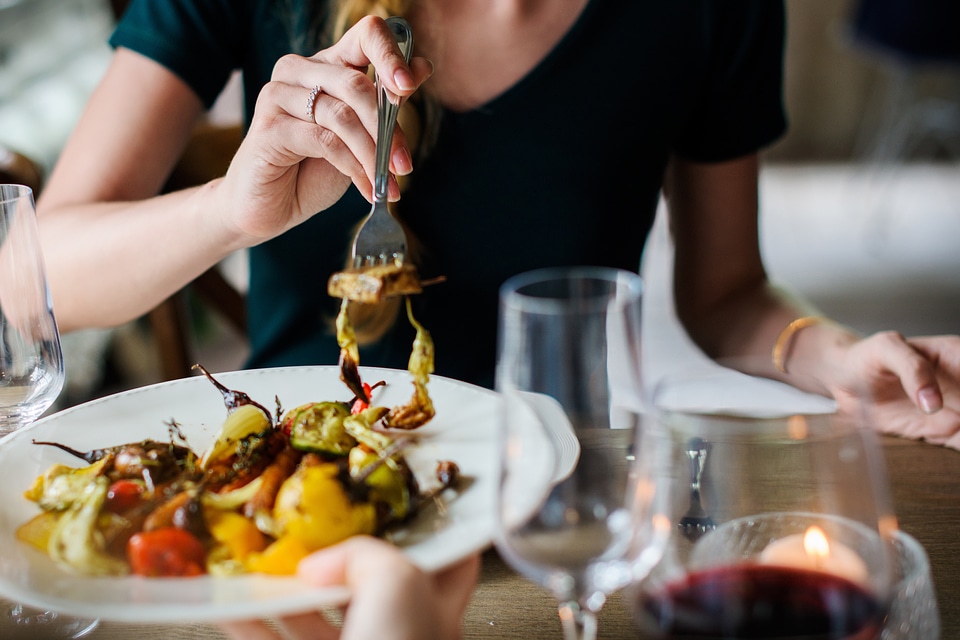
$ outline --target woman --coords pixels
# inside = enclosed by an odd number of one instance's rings
[[[579,263],[636,269],[662,185],[667,196],[676,246],[676,305],[693,340],[712,358],[752,357],[749,373],[780,379],[846,402],[864,379],[889,415],[885,430],[959,447],[957,381],[960,364],[960,337],[906,339],[890,332],[864,338],[832,322],[808,320],[809,312],[769,285],[760,259],[757,229],[757,152],[786,128],[780,100],[783,6],[772,2],[692,0],[657,3],[587,0],[330,0],[134,0],[113,37],[115,57],[47,184],[40,205],[51,286],[62,329],[119,324],[142,314],[234,250],[250,247],[249,324],[253,366],[336,362],[338,349],[330,329],[337,302],[324,294],[327,277],[343,265],[354,226],[368,211],[373,174],[376,122],[374,85],[365,70],[372,63],[394,95],[422,98],[394,139],[390,168],[407,183],[397,209],[411,235],[422,276],[446,279],[415,299],[417,318],[434,333],[438,374],[492,385],[497,287],[508,276],[534,267]],[[237,67],[243,71],[249,130],[226,175],[200,187],[156,197],[198,118]],[[404,368],[413,331],[387,308],[357,322],[369,331],[361,362]],[[365,14],[405,14],[414,28],[417,56],[406,66],[382,21]],[[400,199],[400,187],[391,181],[391,199]]]
[[[676,244],[675,291],[678,314],[694,341],[711,357],[749,361],[748,373],[779,379],[848,403],[864,400],[852,391],[867,380],[870,396],[886,413],[883,430],[960,448],[960,337],[905,338],[891,332],[865,337],[816,316],[769,285],[760,257],[757,226],[757,153],[786,129],[780,96],[784,6],[767,0],[674,0],[656,3],[603,0],[134,0],[112,39],[116,56],[66,147],[39,203],[51,288],[62,329],[115,325],[139,316],[233,251],[250,248],[249,324],[253,366],[336,362],[338,349],[330,326],[338,303],[325,295],[326,278],[344,264],[352,232],[369,208],[374,162],[377,100],[367,66],[375,66],[389,92],[409,100],[392,146],[391,168],[404,185],[392,181],[390,193],[409,232],[422,277],[446,279],[415,298],[415,315],[434,334],[439,374],[491,386],[494,367],[497,287],[509,275],[536,267],[581,263],[636,269],[662,186],[666,195]],[[157,196],[199,116],[211,105],[234,68],[243,70],[249,130],[226,175],[198,188]],[[413,332],[388,309],[364,310],[362,363],[404,368]],[[366,15],[404,14],[416,33],[416,56],[406,65],[381,19]]]

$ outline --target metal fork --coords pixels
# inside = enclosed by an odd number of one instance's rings
[[[402,227],[389,211],[387,201],[390,150],[399,107],[399,99],[395,105],[390,99],[377,74],[375,78],[378,98],[378,126],[373,204],[370,212],[355,236],[352,249],[352,260],[355,268],[393,263],[399,265],[404,262],[407,246],[406,237]],[[402,54],[408,63],[410,59],[414,43],[412,31],[408,23],[401,17],[390,17],[386,21],[397,41]]]
[[[680,519],[678,526],[684,535],[691,540],[695,540],[716,528],[714,521],[706,512],[702,504],[700,491],[702,477],[708,451],[708,443],[704,440],[695,436],[688,442],[686,454],[690,462],[690,503],[687,513]]]

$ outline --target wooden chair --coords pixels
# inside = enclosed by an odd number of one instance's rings
[[[7,184],[19,184],[30,187],[34,192],[35,197],[39,194],[43,183],[43,172],[39,163],[20,152],[0,144],[0,183]]]
[[[147,316],[158,350],[162,379],[173,379],[191,375],[191,366],[197,362],[194,355],[196,347],[189,305],[191,297],[205,303],[206,307],[218,314],[241,336],[246,336],[246,313],[244,296],[224,276],[219,267],[213,267],[187,286],[154,308]],[[239,124],[225,126],[203,122],[198,124],[184,152],[164,188],[165,193],[205,183],[224,174],[242,139],[243,133]],[[119,20],[130,0],[109,0],[114,17]]]
[[[218,265],[204,273],[184,288],[154,308],[147,316],[157,346],[162,379],[173,379],[191,375],[191,368],[196,362],[196,340],[193,329],[189,303],[191,299],[203,303],[203,308],[217,314],[240,336],[246,336],[246,312],[244,295],[225,278]],[[204,183],[224,174],[242,138],[241,126],[222,126],[203,123],[198,125],[165,187],[165,191],[172,191]]]

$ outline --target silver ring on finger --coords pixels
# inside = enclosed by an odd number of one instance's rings
[[[306,115],[311,119],[315,119],[315,113],[314,115],[316,100],[320,92],[319,86],[314,86],[310,91],[308,95],[306,106]]]

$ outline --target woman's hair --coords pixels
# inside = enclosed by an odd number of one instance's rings
[[[392,16],[407,16],[413,0],[314,0],[306,1],[314,15],[307,16],[307,34],[291,29],[293,47],[308,55],[336,42],[354,25],[369,14],[385,18]],[[423,87],[401,107],[398,119],[416,161],[420,161],[426,156],[436,137],[441,111],[439,104],[431,95],[428,88]],[[368,344],[379,340],[394,324],[399,314],[401,298],[389,298],[378,304],[363,304],[351,302],[347,310],[359,344]],[[390,203],[391,211],[404,227],[407,235],[407,260],[416,263],[423,250],[416,237],[398,214],[396,203]],[[407,176],[397,176],[398,182],[402,193],[408,184]],[[329,324],[333,328],[333,318]]]

